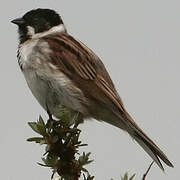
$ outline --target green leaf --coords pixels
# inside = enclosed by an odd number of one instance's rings
[[[60,110],[59,118],[60,118],[63,124],[63,125],[68,126],[68,122],[69,122],[71,118],[71,114],[69,110],[65,107],[62,107]]]
[[[42,160],[45,164],[46,165],[50,167],[55,167],[56,164],[58,160],[58,156],[52,154],[48,154],[46,158],[42,158]]]
[[[40,134],[38,127],[37,128],[37,123],[35,122],[28,122],[28,124],[32,129],[34,131],[39,134]]]
[[[126,172],[124,176],[125,177],[121,177],[121,180],[134,180],[132,179],[136,176],[135,175],[134,173],[129,179],[128,177],[128,173]]]
[[[46,130],[46,126],[41,116],[39,116],[39,120],[36,122],[28,122],[28,125],[37,133],[43,136],[46,136],[47,135]]]
[[[37,123],[37,127],[40,135],[41,134],[43,136],[47,136],[46,128],[42,125]]]
[[[40,114],[39,119],[39,124],[40,124],[45,127],[46,127],[45,123]]]
[[[130,178],[129,180],[133,180],[135,176],[135,174],[133,174]]]
[[[75,146],[78,146],[76,147],[88,146],[88,144],[79,144]]]
[[[89,157],[91,153],[90,152],[86,154],[83,152],[83,155],[79,157],[78,162],[79,160],[79,163],[83,166],[88,164],[92,162],[94,160],[89,160]]]
[[[82,168],[82,171],[88,173],[88,170],[84,168]]]
[[[124,177],[121,177],[121,180],[128,180],[128,174],[127,171],[124,175]]]
[[[37,162],[38,165],[45,167],[52,167],[38,162]]]
[[[93,180],[94,178],[94,176],[90,176],[89,172],[88,174],[87,172],[87,179],[84,173],[83,176],[84,180]]]
[[[47,136],[46,127],[46,126],[41,116],[39,116],[39,120],[37,122],[37,127],[39,131],[39,133],[43,136]]]
[[[28,138],[27,141],[31,142],[42,143],[44,141],[45,142],[44,138],[40,137],[31,137],[33,138]]]

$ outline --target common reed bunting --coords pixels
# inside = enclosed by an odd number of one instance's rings
[[[19,65],[24,75],[28,85],[34,95],[42,107],[51,115],[58,117],[59,112],[61,107],[64,106],[72,112],[78,112],[83,115],[83,119],[91,118],[108,123],[125,131],[144,149],[163,171],[164,169],[160,160],[172,168],[173,164],[169,161],[167,157],[160,149],[138,126],[126,110],[105,67],[99,57],[95,54],[85,45],[70,35],[67,31],[62,19],[54,10],[46,9],[36,9],[28,12],[22,17],[14,20],[11,22],[19,26],[19,41],[20,41],[17,55]]]

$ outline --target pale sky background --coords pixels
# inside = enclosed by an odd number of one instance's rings
[[[146,180],[167,180],[180,179],[180,94],[180,1],[176,0],[113,0],[109,1],[101,0],[18,0],[14,1],[6,0],[1,3],[1,9],[0,13],[1,21],[1,32],[0,36],[1,42],[0,80],[1,84],[0,102],[1,116],[0,135],[1,139],[0,144],[0,152],[1,168],[0,179],[13,180],[19,179],[26,180],[50,180],[51,171],[36,164],[42,160],[40,158],[45,149],[36,144],[26,142],[27,138],[35,135],[26,123],[29,121],[35,121],[40,113],[45,118],[47,117],[45,112],[40,106],[32,95],[17,64],[16,53],[18,44],[17,37],[17,27],[9,22],[13,19],[19,17],[31,9],[41,7],[51,8],[60,13],[63,18],[69,32],[88,46],[100,57],[106,66],[128,110],[142,129],[158,144],[173,163],[176,168],[170,168],[165,165],[165,174],[154,164]],[[136,173],[136,180],[140,180],[152,160],[149,157],[127,134],[120,130],[104,123],[99,123],[95,121],[89,121],[81,125],[83,142],[89,144],[88,148],[84,149],[87,152],[91,150],[94,161],[88,168],[91,174],[95,176],[95,180],[110,180],[110,178],[117,180],[127,171],[131,174]]]

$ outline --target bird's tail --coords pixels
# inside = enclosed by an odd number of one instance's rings
[[[127,131],[134,140],[146,151],[153,160],[155,162],[156,162],[159,167],[164,171],[163,165],[162,164],[160,160],[161,160],[166,164],[171,167],[174,167],[172,163],[169,161],[167,157],[157,145],[141,130],[131,117],[127,112],[125,112],[125,116],[123,118],[126,125],[126,128],[122,128]],[[118,126],[118,123],[115,124],[113,125]],[[122,125],[122,120],[121,122],[121,127]],[[119,127],[121,128],[120,125]]]
[[[173,167],[173,164],[169,161],[167,157],[155,143],[141,130],[138,128],[137,130],[136,128],[132,134],[130,134],[141,147],[148,153],[153,160],[155,162],[156,162],[159,167],[164,171],[163,165],[162,164],[160,160],[160,159],[166,164],[171,167]]]

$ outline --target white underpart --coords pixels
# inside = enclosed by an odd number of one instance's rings
[[[27,34],[33,39],[36,38],[40,38],[50,34],[56,33],[60,32],[58,33],[65,32],[66,32],[66,26],[65,28],[64,24],[60,24],[60,25],[55,26],[48,30],[44,32],[36,33],[35,32],[34,28],[30,26],[27,26],[27,32],[28,30]]]
[[[29,63],[28,58],[31,54],[33,49],[36,45],[38,41],[39,40],[33,40],[30,44],[29,41],[27,41],[21,45],[20,45],[18,50],[19,52],[19,56],[20,54],[18,61],[19,65],[24,69],[26,64],[26,67],[30,62]]]
[[[47,110],[47,107],[51,112],[51,113],[57,116],[61,105],[63,105],[72,109],[86,114],[86,111],[81,103],[87,103],[83,93],[80,89],[74,86],[73,83],[63,72],[59,71],[57,67],[50,62],[50,59],[46,59],[49,53],[52,53],[50,49],[48,44],[44,41],[39,41],[39,39],[33,39],[25,42],[19,47],[19,51],[20,55],[19,62],[22,66],[23,72],[28,85],[31,90],[33,94],[44,109]],[[41,48],[41,51],[36,50]]]

